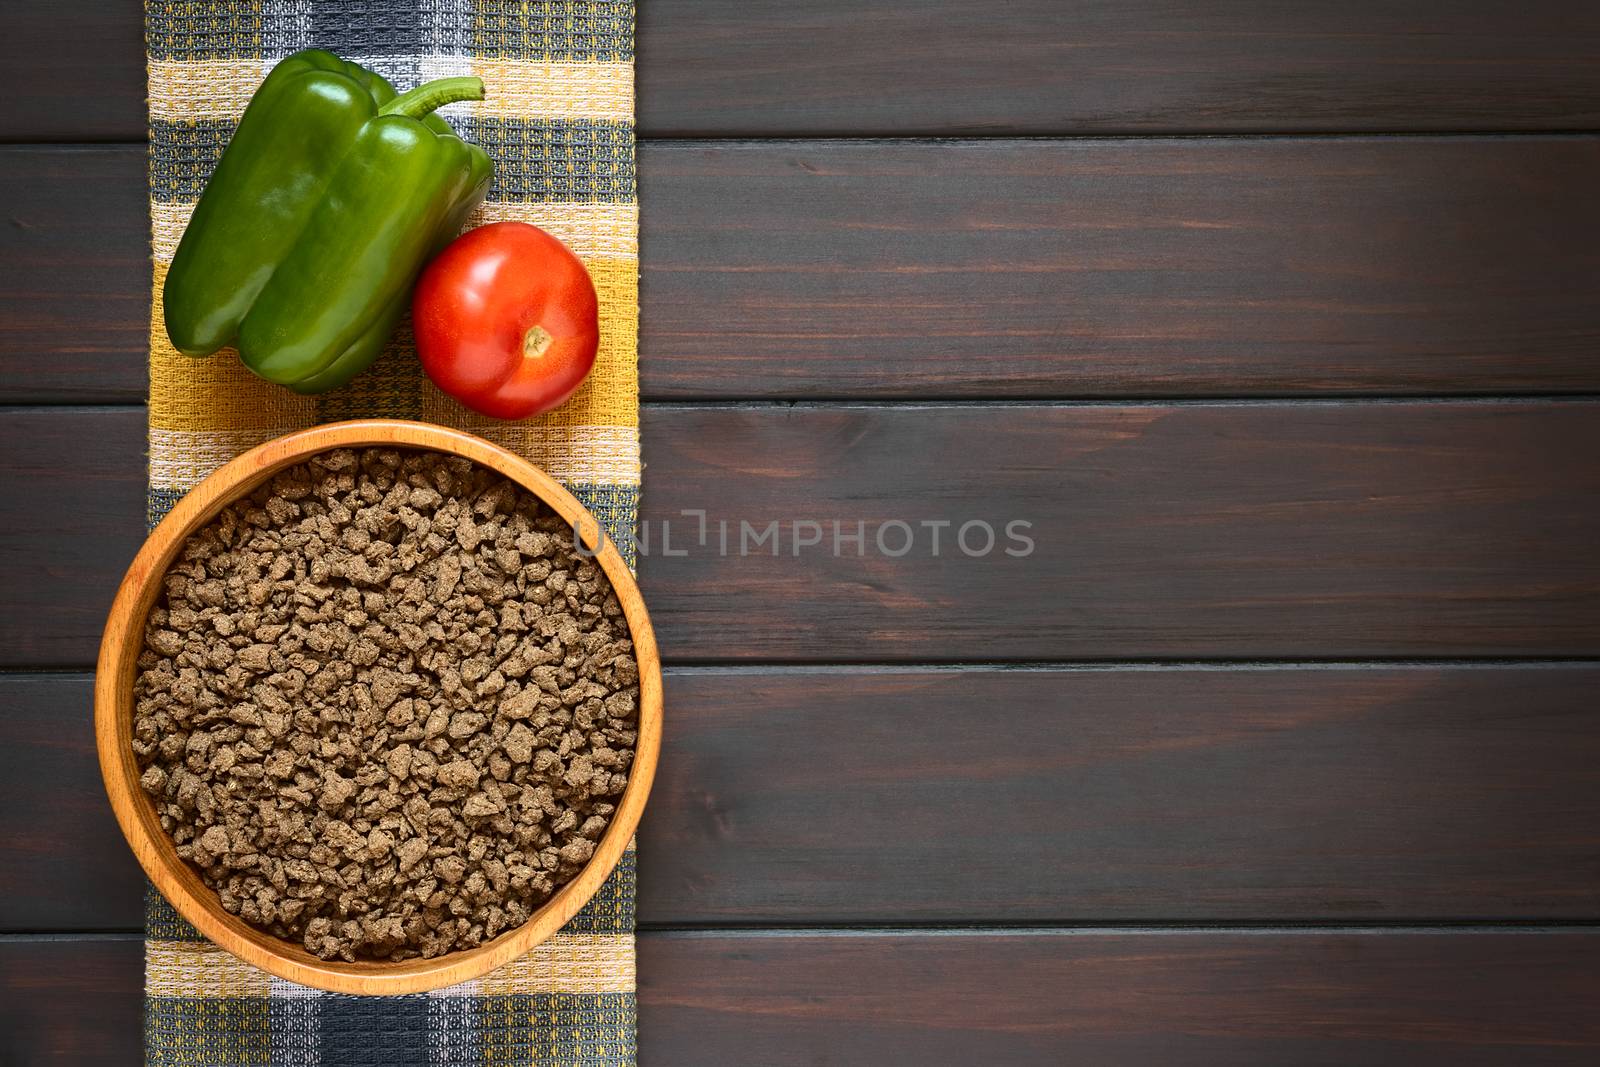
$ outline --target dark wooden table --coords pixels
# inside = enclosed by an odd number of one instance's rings
[[[655,524],[692,508],[735,520],[1029,519],[1038,548],[1027,558],[654,555],[641,566],[668,667],[668,739],[642,841],[640,1050],[647,1064],[1594,1064],[1600,1053],[1600,138],[1600,7],[1585,0],[1116,0],[645,0],[639,30],[646,518]],[[0,1063],[136,1064],[140,1057],[140,877],[105,807],[91,748],[89,671],[112,587],[141,539],[148,276],[140,6],[137,0],[10,0],[0,19],[0,188],[0,510]]]

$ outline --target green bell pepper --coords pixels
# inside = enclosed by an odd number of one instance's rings
[[[448,102],[484,97],[482,80],[464,77],[441,78],[400,95],[380,75],[318,49],[294,53],[275,67],[253,97],[200,199],[170,266],[162,295],[167,334],[178,351],[198,358],[235,344],[245,365],[262,377],[308,394],[341,386],[371,363],[382,350],[407,306],[407,297],[425,260],[451,240],[487,190],[493,167],[485,151],[463,141],[432,111]]]

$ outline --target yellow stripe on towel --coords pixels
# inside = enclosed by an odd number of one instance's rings
[[[627,934],[558,933],[523,956],[474,983],[478,995],[562,994],[569,993],[625,993],[634,991],[636,979],[634,937]]]
[[[238,120],[251,97],[264,79],[272,64],[256,57],[247,59],[148,60],[147,81],[149,114],[152,121],[183,122]]]
[[[160,299],[167,265],[157,261],[153,278],[150,372],[149,419],[152,429],[175,431],[272,431],[278,433],[316,421],[316,401],[254,376],[230,349],[199,359],[178,354],[166,336]],[[632,260],[592,259],[585,261],[601,300],[601,339],[595,367],[574,398],[558,410],[524,425],[560,427],[636,427],[638,423],[637,344],[638,264]],[[463,424],[502,425],[473,415],[426,383],[422,387],[423,418],[483,431]],[[636,456],[625,480],[638,483]]]
[[[468,221],[467,228],[500,221],[522,221],[537,225],[562,241],[584,260],[601,259],[620,261],[638,261],[637,233],[639,210],[636,203],[519,203],[489,202],[482,205]],[[173,202],[155,202],[151,204],[152,226],[152,254],[157,263],[170,264],[194,208],[193,203]]]
[[[634,109],[634,83],[631,63],[556,63],[474,58],[469,69],[486,83],[486,98],[469,104],[469,113],[504,118],[535,116],[545,119],[582,119],[632,122]]]
[[[271,992],[271,975],[240,960],[209,942],[180,942],[151,940],[146,942],[146,994],[153,997],[199,998],[265,996]]]
[[[567,119],[632,122],[634,109],[632,65],[627,63],[545,62],[459,57],[432,57],[421,73],[424,78],[469,74],[480,76],[486,84],[486,99],[452,106],[442,113],[507,118]],[[273,64],[256,59],[150,60],[147,81],[150,119],[164,122],[237,121]],[[351,56],[359,62],[371,57]]]

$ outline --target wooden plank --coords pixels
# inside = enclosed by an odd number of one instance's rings
[[[819,923],[1474,919],[1593,918],[1600,910],[1600,710],[1595,701],[1600,668],[1535,668],[1003,671],[904,670],[669,674],[663,772],[641,835],[641,919],[655,923]]]
[[[143,956],[141,941],[55,937],[0,938],[0,1063],[21,1065],[64,1064],[86,1067],[133,1067],[143,1062],[142,998]]]
[[[675,662],[864,662],[1266,657],[1593,656],[1600,648],[1600,466],[1600,408],[1589,402],[1295,403],[1095,406],[678,407],[647,410],[643,450],[650,463],[644,515],[657,540],[639,568],[665,658]],[[996,530],[993,550],[975,525],[963,551],[950,537],[973,522]],[[699,524],[685,509],[708,512],[708,545],[689,547]],[[661,524],[675,520],[680,557],[667,557]],[[1033,550],[1005,535],[1013,522],[1027,522]],[[865,547],[833,542],[834,519],[845,537],[866,530]],[[720,551],[720,521],[731,530],[728,553]],[[756,537],[774,523],[782,543]]]
[[[1600,207],[1582,184],[1600,160],[1600,138],[1134,141],[644,147],[643,385],[650,397],[1054,397],[1492,392],[1593,390],[1599,381],[1600,310],[1588,281],[1600,276]]]
[[[1600,1049],[1594,931],[1553,932],[1263,932],[643,934],[639,940],[640,1060],[652,1064],[1004,1064],[1203,1065],[1338,1067],[1472,1067],[1589,1065]],[[0,1061],[139,1064],[140,946],[136,941],[5,941],[0,952]]]
[[[92,675],[53,674],[0,675],[0,867],[0,931],[132,929],[141,926],[144,879],[115,822],[101,782],[93,735]]]
[[[643,145],[642,388],[647,398],[1016,398],[1562,392],[1600,389],[1600,305],[1590,297],[1600,270],[1600,204],[1585,184],[1600,157],[1600,138],[1279,140]],[[0,231],[0,350],[10,369],[0,393],[9,402],[143,399],[148,300],[143,153],[127,149],[0,150],[0,177],[12,191],[14,226]]]
[[[1600,915],[1600,773],[1600,667],[1545,665],[1516,667],[1026,670],[668,671],[666,757],[641,835],[640,919],[645,925],[1229,921],[1572,920]],[[142,880],[109,814],[94,761],[88,675],[0,676],[0,889],[2,929],[128,930],[140,926]]]
[[[141,0],[5,0],[5,33],[0,38],[0,99],[7,103],[0,121],[0,141],[76,141],[143,140],[145,136],[145,73]]]
[[[982,0],[820,0],[798,5],[719,0],[653,0],[639,6],[639,120],[643,135],[905,134],[1122,132],[1586,129],[1600,116],[1600,14],[1582,0],[1535,0],[1515,5],[1437,0],[1399,5],[1380,0],[1305,0],[1291,5],[1265,0],[1195,3],[1190,0],[1014,0],[1000,9]],[[144,133],[141,13],[139,0],[20,0],[8,6],[8,33],[0,52],[0,95],[12,103],[0,127],[0,140],[142,139]]]
[[[646,407],[643,448],[650,464],[643,516],[655,542],[639,571],[668,662],[858,662],[1232,658],[1600,656],[1600,466],[1600,406],[1591,401],[1304,403],[1086,405]],[[0,574],[11,591],[0,615],[0,666],[86,666],[92,662],[107,602],[141,535],[143,411],[132,409],[12,409],[1,412]],[[704,509],[710,522],[706,546],[691,545],[699,524],[684,509]],[[968,529],[965,554],[955,537],[968,523],[989,523],[996,537],[988,554],[981,525]],[[865,545],[833,544],[833,521],[847,538],[864,522]],[[718,522],[729,522],[728,554],[719,549]]]
[[[145,357],[150,309],[149,227],[142,146],[134,147],[14,147],[0,149],[0,183],[8,192],[7,226],[0,228],[0,358],[7,368],[8,383],[0,387],[0,401],[143,402],[146,388]]]
[[[6,591],[0,610],[0,667],[91,667],[97,655],[99,639],[116,587],[143,540],[146,514],[144,409],[140,408],[0,408],[0,587]],[[93,442],[78,438],[82,432],[103,435]]]
[[[1600,1046],[1593,998],[1598,994],[1594,933],[1253,934],[1196,932],[1163,934],[772,936],[711,935],[640,939],[641,1060],[652,1063],[911,1064],[1283,1065],[1302,1067],[1591,1065]]]
[[[143,540],[146,510],[146,434],[143,408],[0,408],[0,585],[7,593],[0,605],[0,668],[93,667],[100,636],[117,583]]]
[[[1538,0],[1516,5],[1435,1],[1397,5],[1387,0],[1121,0],[1013,0],[999,7],[988,0],[824,0],[803,4],[753,4],[743,0],[655,0],[639,6],[641,128],[656,135],[798,134],[954,134],[1122,132],[1593,129],[1600,114],[1600,11],[1583,0]]]

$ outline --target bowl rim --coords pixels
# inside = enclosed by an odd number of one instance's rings
[[[148,877],[184,918],[219,947],[277,977],[330,992],[373,995],[420,993],[475,979],[523,955],[558,931],[590,900],[617,866],[634,835],[654,778],[662,732],[662,687],[659,655],[650,621],[633,575],[602,526],[573,495],[537,466],[492,442],[458,429],[401,419],[358,419],[301,429],[260,444],[223,465],[180,499],[149,535],[119,585],[102,639],[95,678],[95,733],[103,782],[122,833]],[[230,503],[255,490],[277,472],[332,449],[369,447],[432,450],[464,457],[504,475],[544,501],[575,528],[599,562],[623,608],[639,668],[639,725],[629,782],[606,831],[587,864],[523,924],[474,948],[400,962],[323,960],[224,911],[218,896],[179,855],[139,783],[140,773],[131,745],[134,671],[143,645],[144,623],[161,589],[160,581],[188,538]]]

